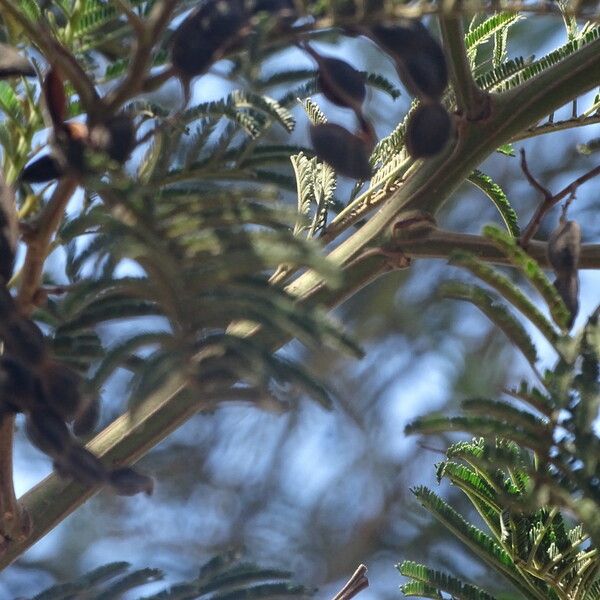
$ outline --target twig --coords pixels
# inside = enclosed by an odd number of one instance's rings
[[[600,174],[600,165],[596,166],[586,173],[573,181],[556,194],[553,195],[549,190],[536,180],[529,170],[526,159],[525,151],[521,148],[521,168],[530,185],[538,191],[544,196],[544,200],[540,203],[526,228],[521,236],[519,243],[523,248],[527,248],[533,236],[536,232],[545,214],[554,206],[566,197],[569,197],[567,206],[572,202],[579,186]]]
[[[76,180],[70,177],[60,180],[52,196],[42,211],[37,222],[32,231],[26,238],[27,250],[24,263],[21,271],[20,286],[17,296],[17,304],[20,312],[28,316],[35,307],[35,298],[39,288],[43,271],[43,267],[51,244],[52,238],[56,232],[62,220],[66,206],[77,186]]]
[[[369,582],[366,576],[367,568],[363,563],[356,570],[352,576],[341,590],[336,595],[332,600],[349,600],[357,595],[363,590],[369,586]]]
[[[142,20],[133,10],[128,0],[112,0],[117,4],[120,9],[125,15],[129,24],[135,32],[139,35],[143,34],[144,25]]]
[[[473,77],[469,60],[466,51],[462,16],[454,15],[441,15],[439,20],[445,50],[449,60],[450,74],[456,98],[458,110],[470,121],[477,121],[490,115],[490,103],[489,94],[479,88]]]
[[[136,47],[127,72],[123,79],[107,97],[107,110],[109,114],[119,109],[125,101],[139,93],[143,88],[145,81],[143,76],[147,71],[151,59],[153,47],[167,25],[171,16],[177,5],[177,0],[164,0],[154,6],[146,23],[138,33],[136,37]]]
[[[18,502],[15,494],[13,482],[13,450],[14,424],[15,418],[13,414],[4,413],[0,415],[0,557],[11,541],[23,541],[30,528],[30,521],[27,515]]]

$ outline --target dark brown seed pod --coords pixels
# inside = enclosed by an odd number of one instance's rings
[[[247,21],[247,14],[241,0],[213,0],[203,4],[195,10],[178,26],[173,35],[171,45],[171,59],[173,66],[181,77],[187,80],[206,72],[212,63],[219,59],[230,45],[234,43],[241,29]]]
[[[67,366],[54,361],[48,361],[44,364],[42,378],[44,396],[48,405],[60,415],[67,422],[71,421],[83,410],[83,400],[81,392],[82,379],[74,370]]]
[[[52,410],[44,409],[34,411],[27,415],[26,422],[26,432],[31,442],[46,454],[57,460],[65,454],[72,443],[72,437],[67,427],[60,417]]]
[[[388,25],[384,24],[375,26],[371,29],[371,36],[382,49],[388,53],[394,61],[399,75],[405,86],[413,95],[435,101],[439,100],[448,84],[448,73],[444,53],[439,43],[421,22],[416,20],[405,20],[400,24]]]
[[[150,477],[139,473],[128,467],[115,469],[109,473],[108,479],[110,484],[119,495],[130,496],[143,492],[147,495],[152,495],[154,488],[154,480]]]
[[[0,43],[0,79],[16,76],[23,76],[32,77],[36,75],[36,72],[31,63],[14,48],[4,43]]]
[[[558,226],[548,239],[547,254],[550,262],[558,278],[566,278],[576,271],[579,260],[581,245],[581,229],[578,223],[574,221],[561,220]]]
[[[366,77],[363,73],[355,69],[345,61],[333,58],[323,57],[319,65],[319,72],[317,80],[320,89],[329,101],[341,107],[354,108],[359,107],[364,102],[366,95]]]
[[[314,58],[318,66],[317,84],[320,90],[330,102],[345,108],[359,109],[366,97],[366,79],[365,74],[355,69],[345,61],[335,58],[323,56],[317,52],[307,43],[301,47]]]
[[[31,163],[24,168],[20,175],[19,180],[26,183],[44,183],[64,176],[64,168],[54,156],[50,155],[45,155]]]
[[[576,270],[566,276],[557,278],[554,283],[554,285],[569,311],[571,313],[571,317],[567,324],[569,330],[572,326],[579,311],[579,278]]]
[[[424,158],[434,156],[443,150],[450,138],[452,131],[452,122],[450,116],[445,108],[438,104],[426,104],[418,107],[410,116],[406,125],[405,142],[408,153],[414,158]]]
[[[11,412],[27,412],[39,408],[38,397],[36,393],[36,386],[37,378],[33,372],[22,362],[10,356],[5,355],[0,358],[0,404],[8,407]]]
[[[66,452],[55,460],[55,468],[58,474],[64,477],[68,476],[85,485],[98,485],[106,482],[108,478],[108,472],[100,460],[88,450],[76,444],[69,446]]]
[[[67,101],[62,78],[57,69],[51,68],[45,76],[42,87],[46,106],[52,123],[55,129],[61,129],[66,118],[67,106]]]
[[[326,124],[312,125],[310,129],[310,137],[317,157],[326,162],[339,174],[355,179],[364,181],[371,178],[372,170],[369,161],[371,146],[361,137],[351,133],[340,125],[327,123]]]

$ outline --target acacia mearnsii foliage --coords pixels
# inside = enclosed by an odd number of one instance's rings
[[[404,433],[427,435],[448,446],[436,476],[455,487],[445,496],[414,480],[413,496],[442,526],[437,528],[403,510],[394,512],[395,528],[417,527],[416,541],[396,556],[403,579],[377,597],[411,596],[462,600],[504,598],[587,600],[600,599],[600,443],[595,427],[600,399],[600,309],[580,270],[600,267],[592,209],[579,211],[578,189],[600,174],[590,161],[600,146],[592,134],[577,146],[566,136],[563,172],[559,181],[543,173],[522,142],[563,131],[587,132],[600,121],[600,17],[592,2],[404,2],[397,0],[63,0],[56,2],[0,0],[0,339],[0,568],[10,575],[12,563],[99,490],[123,496],[127,507],[158,490],[182,465],[189,490],[197,476],[184,453],[157,476],[133,463],[199,412],[213,419],[224,406],[245,406],[286,415],[301,414],[306,396],[331,413],[343,412],[364,425],[369,410],[357,390],[376,396],[391,353],[381,351],[368,377],[357,378],[354,399],[332,394],[331,374],[377,350],[361,324],[346,329],[327,313],[349,297],[346,320],[363,323],[378,315],[388,331],[398,319],[382,310],[394,292],[378,276],[410,278],[415,258],[446,259],[419,310],[404,318],[405,340],[432,335],[443,347],[445,336],[467,340],[460,321],[474,318],[451,299],[473,304],[491,322],[490,347],[499,331],[522,357],[519,368],[504,368],[502,386],[487,385],[481,395],[465,395],[453,408],[412,419]],[[43,599],[130,598],[134,592],[159,599],[310,597],[322,579],[293,584],[295,560],[281,551],[276,568],[265,568],[228,551],[219,553],[182,583],[158,583],[166,574],[151,566],[112,561],[81,574],[69,567],[67,581],[18,593]],[[414,561],[444,528],[470,553],[464,564],[479,562],[481,577],[462,576]],[[17,500],[13,482],[13,446],[22,433],[52,466],[52,474]],[[351,527],[336,539],[356,564],[390,543],[389,531],[370,547]],[[387,470],[379,525],[389,522],[397,472]],[[369,585],[362,565],[335,598],[349,600]],[[484,195],[493,211],[461,209],[467,184]],[[510,178],[487,170],[502,164],[534,202],[528,207],[516,197]],[[373,107],[374,94],[384,106],[404,106],[393,123]],[[371,435],[365,454],[387,453],[388,439]],[[306,468],[306,487],[321,476],[316,460]],[[491,373],[492,359],[472,356],[481,374]],[[543,50],[531,56],[530,30]],[[380,289],[378,302],[364,302],[370,289]],[[208,543],[196,563],[215,550]],[[366,488],[352,496],[359,507]]]

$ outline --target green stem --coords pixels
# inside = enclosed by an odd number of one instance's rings
[[[469,60],[467,54],[464,40],[465,36],[462,16],[456,15],[442,15],[440,19],[440,26],[445,50],[448,56],[449,69],[457,104],[458,113],[465,116],[468,121],[475,121],[485,117],[489,112],[489,94],[480,89],[473,77]]]

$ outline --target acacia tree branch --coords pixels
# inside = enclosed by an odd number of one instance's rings
[[[479,88],[473,77],[469,60],[466,52],[463,22],[463,17],[459,15],[440,15],[440,26],[444,47],[448,55],[449,68],[459,114],[464,115],[467,120],[472,121],[483,118],[490,113],[489,94]]]
[[[163,0],[154,6],[146,22],[141,22],[136,30],[136,41],[135,50],[125,77],[107,97],[107,111],[111,113],[119,109],[125,101],[143,91],[145,82],[144,77],[148,70],[154,47],[162,33],[168,24],[170,18],[177,5],[177,0]]]
[[[524,149],[521,149],[521,167],[530,185],[544,196],[544,200],[539,204],[529,223],[523,232],[520,239],[520,244],[523,248],[527,248],[531,240],[535,234],[543,218],[549,210],[562,200],[568,196],[573,199],[579,186],[600,174],[600,164],[574,180],[557,193],[553,194],[549,190],[539,183],[529,170]],[[568,206],[569,202],[565,205]]]
[[[24,240],[27,246],[27,250],[24,263],[19,277],[20,285],[17,295],[17,306],[22,315],[29,316],[35,307],[35,296],[40,286],[44,264],[51,246],[52,239],[61,223],[67,205],[77,186],[76,180],[70,177],[65,177],[60,180],[53,194],[41,212],[36,222],[31,228]]]
[[[345,278],[342,288],[333,290],[327,289],[320,275],[308,271],[286,288],[302,302],[318,301],[328,306],[337,305],[390,267],[389,257],[368,251],[393,244],[393,226],[407,209],[419,209],[435,214],[476,166],[498,147],[554,110],[597,85],[600,80],[600,40],[596,40],[510,92],[492,96],[492,112],[487,120],[472,122],[465,120],[461,123],[458,140],[438,157],[422,162],[401,187],[394,192],[386,204],[361,228],[331,253],[330,258],[341,267],[351,262],[353,267],[344,270]],[[173,381],[157,392],[144,408],[143,421],[132,420],[129,415],[122,416],[97,435],[88,446],[107,461],[120,464],[133,462],[172,431],[198,409],[198,404]],[[22,497],[23,506],[31,513],[33,527],[31,536],[25,541],[12,543],[0,561],[0,568],[7,565],[80,505],[96,491],[51,475]],[[583,248],[581,264],[600,266],[600,246]],[[487,242],[480,240],[480,248],[469,247],[481,258],[486,258]],[[284,345],[286,339],[271,340],[274,348]],[[412,241],[402,243],[402,252],[407,252]],[[595,256],[594,260],[585,260],[588,252]],[[537,244],[531,243],[532,252],[537,252]],[[430,236],[426,245],[435,243]]]

